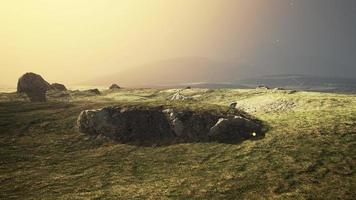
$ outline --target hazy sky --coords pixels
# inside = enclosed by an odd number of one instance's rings
[[[47,80],[65,83],[77,83],[98,76],[113,73],[123,69],[164,59],[189,56],[207,57],[214,60],[236,64],[237,69],[241,66],[249,66],[250,71],[257,75],[287,73],[319,74],[329,76],[347,76],[356,77],[356,0],[350,0],[49,0],[2,0],[0,6],[0,85],[15,85],[19,76],[25,72],[30,71],[43,75]]]

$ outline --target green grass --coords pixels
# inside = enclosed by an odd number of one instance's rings
[[[68,98],[58,99],[50,98],[50,102],[34,104],[17,100],[13,94],[1,94],[0,111],[0,199],[355,199],[356,178],[355,174],[356,158],[356,95],[300,92],[289,94],[283,91],[257,90],[233,90],[225,89],[210,91],[199,89],[187,90],[182,93],[196,98],[186,103],[174,103],[166,101],[175,90],[158,90],[152,89],[140,90],[126,89],[116,92],[105,92],[100,96],[89,96],[73,94]],[[232,101],[236,101],[241,109],[248,111],[268,124],[270,128],[264,139],[253,141],[246,141],[241,144],[201,143],[189,143],[155,147],[142,147],[115,143],[104,138],[91,138],[76,131],[75,124],[76,118],[83,109],[98,108],[109,105],[123,104],[140,105],[145,104],[150,106],[161,105],[183,108],[187,106],[194,109],[223,110]]]

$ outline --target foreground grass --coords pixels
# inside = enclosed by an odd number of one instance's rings
[[[0,199],[355,199],[356,195],[355,161],[356,153],[356,95],[309,93],[300,92],[292,94],[277,92],[254,90],[188,90],[183,93],[195,97],[196,101],[188,103],[199,108],[209,105],[212,109],[216,105],[226,106],[230,101],[237,101],[240,107],[252,113],[269,124],[270,129],[262,140],[248,141],[241,144],[203,143],[192,143],[155,147],[141,147],[114,143],[103,138],[90,138],[77,132],[74,125],[77,117],[81,110],[127,102],[138,101],[152,105],[163,103],[175,90],[124,90],[114,93],[106,93],[99,97],[83,97],[75,96],[67,101],[51,101],[47,103],[38,104],[10,101],[0,102]]]

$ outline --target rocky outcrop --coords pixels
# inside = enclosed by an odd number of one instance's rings
[[[50,89],[53,90],[61,91],[65,91],[68,89],[62,84],[57,83],[53,83],[50,85]]]
[[[99,90],[95,88],[96,89],[90,89],[83,92],[85,92],[96,95],[100,95],[101,94]]]
[[[257,123],[252,121],[252,120],[238,116],[234,116],[232,117],[224,118],[220,118],[216,124],[211,128],[208,134],[209,137],[215,140],[228,142],[229,141],[241,141],[249,139],[258,135],[256,134],[260,134],[260,125]]]
[[[78,118],[77,123],[80,132],[81,132],[93,135],[103,135],[110,138],[124,143],[133,142],[144,142],[160,140],[167,138],[173,138],[174,135],[170,128],[170,125],[164,113],[157,109],[152,108],[142,109],[138,109],[114,107],[108,107],[97,110],[88,110],[82,111]]]
[[[170,99],[172,101],[179,101],[190,100],[194,99],[192,97],[186,96],[181,93],[181,91],[177,91]]]
[[[27,73],[25,74],[19,78],[17,86],[17,92],[20,93],[26,93],[29,98],[31,102],[45,102],[46,100],[46,91],[50,89],[50,84],[46,81],[39,75],[34,73]]]
[[[102,135],[123,143],[158,143],[163,141],[178,142],[216,141],[227,142],[238,142],[263,135],[262,130],[262,126],[260,122],[256,120],[247,118],[246,116],[236,116],[232,115],[226,116],[218,114],[213,114],[209,111],[202,111],[196,112],[192,110],[186,110],[164,109],[161,107],[150,108],[140,107],[108,107],[96,110],[88,110],[82,111],[78,118],[77,123],[80,132],[96,136]]]
[[[111,90],[117,90],[122,88],[116,84],[112,84],[109,88]]]

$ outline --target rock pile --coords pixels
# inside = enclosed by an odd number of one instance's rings
[[[62,92],[67,90],[65,86],[63,84],[55,83],[51,84],[44,80],[40,75],[30,72],[25,74],[19,78],[17,86],[17,92],[20,93],[25,93],[29,98],[31,102],[44,102],[47,100],[46,97],[46,92],[51,89],[52,93],[57,93],[58,91]]]
[[[80,132],[96,136],[102,135],[122,143],[154,143],[162,141],[172,141],[186,142],[207,141],[234,142],[238,142],[263,135],[261,122],[242,116],[231,115],[225,116],[218,114],[213,114],[209,111],[203,111],[197,112],[190,110],[163,109],[162,107],[149,108],[145,107],[107,107],[96,110],[86,110],[82,111],[77,120],[77,125]]]

